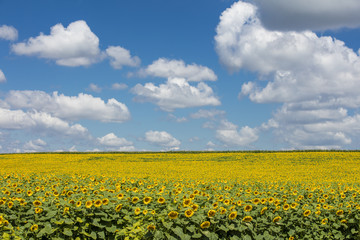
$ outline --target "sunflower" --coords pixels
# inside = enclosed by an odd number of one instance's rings
[[[216,208],[220,205],[216,202],[212,204],[213,208]]]
[[[267,207],[263,207],[260,213],[262,216],[268,208]]]
[[[102,205],[102,200],[98,199],[96,201],[95,199],[94,206],[98,208]]]
[[[174,211],[170,211],[172,212],[169,212],[168,217],[171,219],[176,219],[178,216],[178,212]]]
[[[348,222],[346,221],[348,220],[344,219],[339,222],[346,224]]]
[[[254,219],[250,216],[246,216],[241,220],[244,222],[250,222]]]
[[[328,223],[328,219],[327,218],[323,218],[325,219],[322,219],[321,224],[323,224],[323,225]]]
[[[119,200],[123,199],[124,195],[125,194],[119,193],[117,196],[117,197]]]
[[[30,231],[34,232],[38,230],[38,226],[39,225],[35,224],[31,226]]]
[[[93,204],[91,200],[87,201],[85,204],[86,208],[91,208]]]
[[[255,200],[254,198],[252,202],[257,205],[258,204],[262,201],[258,198],[255,198]]]
[[[123,205],[122,204],[119,204],[115,207],[115,211],[118,212],[122,209]]]
[[[11,201],[9,201],[8,204],[8,208],[12,209],[11,208],[13,207],[14,203]]]
[[[309,210],[305,210],[303,214],[303,216],[308,217],[311,213],[311,211]]]
[[[80,207],[82,204],[82,202],[81,201],[77,201],[76,203],[76,207]]]
[[[190,198],[188,199],[184,199],[183,201],[183,205],[184,207],[188,207],[191,203],[192,200]]]
[[[190,207],[194,210],[192,211],[197,211],[199,207],[199,205],[198,204],[194,204]]]
[[[223,202],[225,205],[229,205],[230,204],[230,200],[229,199],[225,199],[227,200],[223,200],[225,201]]]
[[[185,212],[185,216],[189,218],[192,216],[193,216],[194,212],[193,209],[187,209]]]
[[[235,211],[233,212],[231,212],[228,217],[229,217],[230,220],[234,220],[237,216],[237,212]]]
[[[210,218],[215,216],[216,212],[216,211],[212,209],[210,210],[209,210],[207,214],[209,216],[207,217],[211,217]]]
[[[33,195],[33,191],[29,190],[28,189],[27,194],[28,196],[32,196]]]
[[[139,208],[137,208],[134,210],[135,214],[135,215],[139,215],[141,213],[141,209]]]
[[[343,210],[339,210],[336,212],[336,216],[337,214],[339,216],[344,214],[344,211]]]
[[[296,203],[291,203],[290,207],[293,209],[295,209],[296,208],[298,204]]]
[[[156,228],[157,227],[153,224],[149,224],[151,225],[148,225],[147,229],[150,231],[154,231]]]
[[[148,204],[152,201],[152,198],[150,197],[146,197],[143,199],[143,203],[147,205]]]
[[[65,207],[63,213],[63,214],[67,214],[69,211],[70,210],[69,207]]]
[[[161,204],[165,203],[165,198],[161,197],[159,197],[157,201],[157,202]]]
[[[289,210],[290,209],[290,205],[288,204],[284,204],[283,209],[285,211]]]
[[[67,197],[69,197],[75,193],[73,191],[69,191],[66,193]]]
[[[0,200],[0,206],[5,204],[5,201],[1,199]]]
[[[282,217],[278,216],[274,218],[273,221],[274,223],[280,221],[282,219],[280,218]]]
[[[221,207],[220,210],[220,214],[225,214],[227,210],[223,207]]]
[[[102,201],[103,206],[104,205],[108,205],[109,201],[109,199],[108,198],[104,198]]]
[[[44,211],[43,210],[42,208],[41,208],[35,208],[35,213],[38,214]]]
[[[133,197],[131,201],[131,202],[135,204],[136,203],[140,200],[139,199],[138,197]]]
[[[42,202],[38,200],[35,200],[33,203],[34,206],[37,207],[41,206],[42,204]]]
[[[202,223],[201,222],[200,227],[203,229],[211,227],[210,226],[210,222],[208,221],[206,221]]]
[[[253,207],[251,206],[253,205],[247,205],[244,207],[244,211],[249,212],[251,211]]]

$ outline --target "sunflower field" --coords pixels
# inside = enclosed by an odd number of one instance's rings
[[[159,153],[78,153],[0,154],[0,239],[194,239],[360,239],[360,152],[311,151],[305,152],[181,152]]]

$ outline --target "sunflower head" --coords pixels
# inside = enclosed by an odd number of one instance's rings
[[[85,203],[86,208],[91,208],[93,203],[91,202],[93,201],[89,200]]]
[[[229,215],[229,219],[231,220],[233,220],[237,217],[237,213],[235,210],[233,213],[232,211]]]
[[[165,198],[161,197],[159,197],[157,201],[157,202],[161,204],[165,203]]]
[[[148,225],[147,229],[150,231],[154,231],[156,228],[157,227],[153,224],[149,224],[151,225]]]
[[[278,216],[273,219],[274,224],[276,222],[278,222],[282,219],[280,218],[282,217]]]
[[[207,214],[209,216],[207,217],[211,217],[210,218],[215,216],[216,212],[216,211],[212,209],[210,210],[209,210]]]
[[[172,212],[169,212],[168,217],[171,219],[176,219],[178,216],[178,212],[174,211],[170,211]]]
[[[122,209],[123,205],[122,204],[119,204],[115,207],[115,211],[118,212]]]
[[[143,199],[143,203],[147,205],[148,204],[152,201],[152,198],[150,197],[146,197]]]
[[[305,210],[303,214],[303,216],[308,217],[311,213],[311,211],[309,210]]]
[[[244,207],[244,211],[249,212],[251,211],[253,207],[251,206],[253,205],[247,205]]]
[[[246,216],[241,220],[244,222],[250,222],[254,219],[250,216]]]
[[[201,222],[200,227],[203,229],[211,227],[210,226],[210,222],[208,221],[206,221],[202,223]]]
[[[193,216],[194,212],[193,209],[187,209],[185,212],[185,216],[189,218],[192,216]]]

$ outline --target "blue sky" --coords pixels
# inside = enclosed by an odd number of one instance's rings
[[[225,0],[171,1],[54,1],[0,1],[0,152],[67,151],[158,151],[181,150],[251,150],[316,149],[359,149],[360,126],[360,96],[360,59],[359,54],[360,40],[360,2],[353,0],[322,0],[316,1],[277,0],[229,1]]]

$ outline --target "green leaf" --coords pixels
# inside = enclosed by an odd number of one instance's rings
[[[109,232],[114,233],[116,231],[116,227],[117,226],[113,225],[110,227],[106,227],[106,230]]]
[[[173,224],[173,222],[165,222],[164,220],[163,225],[164,227],[168,229],[170,229]]]
[[[101,232],[98,232],[97,234],[101,239],[105,239],[105,234],[102,230]]]
[[[195,229],[195,226],[193,225],[189,225],[191,226],[187,226],[186,229],[190,231],[192,233],[194,233]]]
[[[252,239],[250,235],[246,235],[241,238],[244,240],[252,240]]]
[[[71,236],[69,237],[73,236],[73,235],[72,231],[68,228],[64,228],[63,230],[63,234],[67,236]]]
[[[198,233],[196,233],[192,235],[192,238],[201,238],[202,236],[202,234]]]
[[[71,219],[66,218],[65,220],[65,224],[71,225],[74,224],[74,221]]]
[[[97,237],[96,232],[92,231],[90,235],[91,238],[93,239],[97,239]]]

